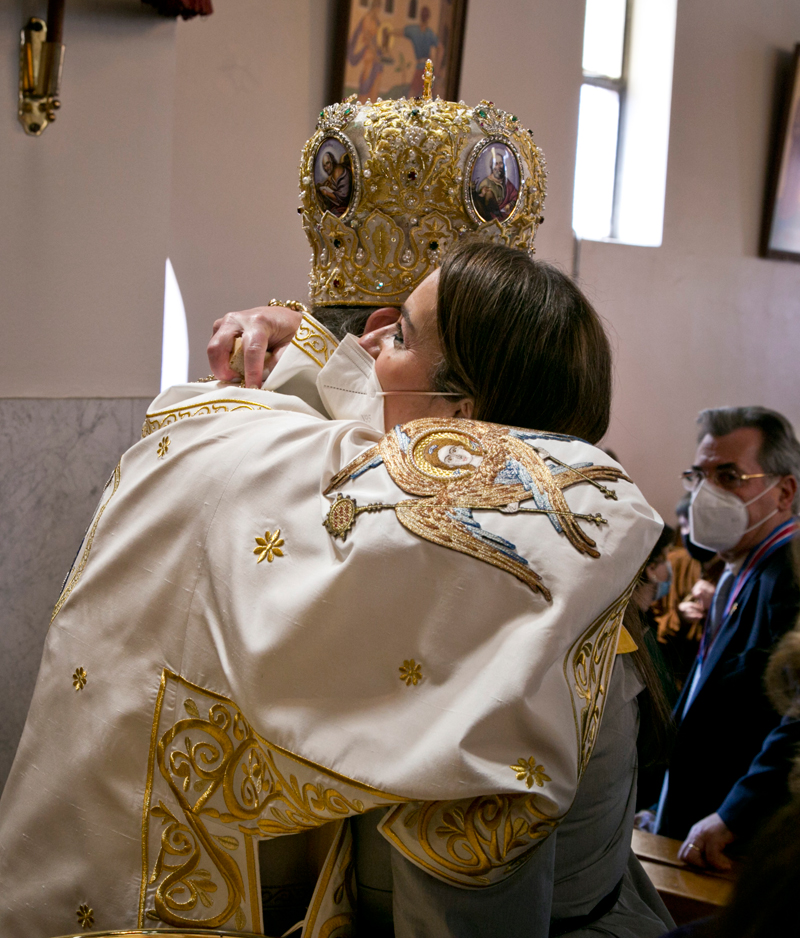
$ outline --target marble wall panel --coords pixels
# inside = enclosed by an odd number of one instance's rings
[[[148,399],[129,399],[0,399],[0,604],[0,659],[4,666],[4,677],[0,685],[0,790],[4,785],[23,727],[35,682],[52,608],[103,487],[121,453],[139,438]]]

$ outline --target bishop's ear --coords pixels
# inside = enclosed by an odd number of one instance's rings
[[[362,333],[362,337],[379,330],[398,321],[401,315],[399,308],[385,307],[373,311],[368,318]]]

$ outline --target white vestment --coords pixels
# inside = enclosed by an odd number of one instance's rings
[[[205,386],[181,403],[162,395],[147,417],[144,438],[126,453],[109,481],[56,607],[22,741],[0,805],[0,933],[6,938],[44,938],[74,930],[193,925],[251,931],[261,929],[257,841],[310,829],[382,806],[391,806],[381,831],[409,861],[447,882],[469,888],[496,883],[516,869],[568,811],[597,733],[627,598],[662,526],[631,481],[575,482],[564,493],[571,512],[608,523],[576,522],[596,544],[597,557],[575,548],[562,513],[507,513],[463,501],[421,518],[435,531],[420,536],[408,522],[415,506],[397,466],[417,472],[414,423],[387,436],[397,459],[363,457],[381,437],[361,423],[328,420],[298,398],[263,390]],[[528,488],[521,454],[531,448],[555,485],[561,472],[589,473],[592,466],[615,466],[606,454],[581,441],[496,428],[492,459],[510,455],[498,477]],[[348,832],[343,825],[331,848],[302,933],[311,938],[348,915],[346,890],[329,887],[348,878]],[[336,493],[352,497],[362,509],[343,541],[324,526]],[[310,351],[297,342],[280,364],[324,357],[315,338]],[[449,421],[450,433],[480,434],[473,422]],[[535,484],[527,505],[551,507]],[[324,494],[334,477],[342,477],[335,493]],[[440,518],[457,534],[441,534]]]

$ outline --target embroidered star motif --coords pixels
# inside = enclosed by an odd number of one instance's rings
[[[87,682],[87,673],[83,667],[78,667],[75,671],[72,677],[72,682],[76,691],[81,691],[85,686]]]
[[[94,923],[94,916],[93,909],[88,906],[87,904],[83,903],[79,907],[76,913],[79,924],[81,928],[87,929],[92,927]]]
[[[403,665],[399,668],[400,674],[400,680],[405,682],[407,686],[416,685],[422,678],[421,665],[416,663],[414,659],[404,660]]]
[[[551,781],[551,778],[545,774],[543,765],[537,765],[535,758],[531,757],[528,759],[520,758],[517,764],[509,766],[516,774],[517,780],[522,781],[524,780],[527,788],[530,789],[534,783],[540,787],[544,787],[544,782]]]
[[[165,435],[161,440],[158,445],[157,450],[158,459],[162,459],[166,456],[171,442],[169,437]]]
[[[280,538],[280,528],[278,528],[273,535],[268,529],[265,533],[264,537],[255,537],[256,547],[252,552],[260,557],[256,563],[261,563],[265,558],[270,564],[275,557],[282,557],[284,552],[280,549],[284,544],[284,540]]]

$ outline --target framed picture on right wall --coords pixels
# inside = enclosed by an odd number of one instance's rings
[[[773,167],[766,214],[762,253],[764,257],[800,261],[800,43],[795,48],[791,78],[779,134],[776,157]]]

